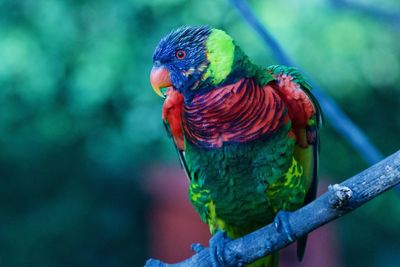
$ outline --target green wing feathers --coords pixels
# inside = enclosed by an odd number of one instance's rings
[[[276,65],[267,69],[277,80],[277,84],[276,89],[283,98],[289,110],[293,123],[295,126],[293,130],[297,138],[296,145],[294,151],[294,156],[303,168],[304,176],[307,182],[307,193],[304,202],[304,206],[316,198],[318,179],[317,179],[319,155],[319,145],[318,128],[323,122],[323,116],[320,105],[315,97],[311,92],[311,87],[296,68]],[[297,255],[300,261],[303,258],[307,239],[307,235],[298,240],[298,246]]]
[[[323,123],[323,115],[319,104],[316,98],[311,94],[311,87],[296,68],[277,65],[268,67],[267,71],[273,75],[277,79],[277,84],[275,88],[283,99],[286,105],[293,124],[293,130],[296,136],[296,144],[294,152],[295,157],[303,167],[304,174],[308,181],[308,187],[313,196],[307,196],[306,202],[310,202],[315,197],[316,185],[319,147],[318,128]]]

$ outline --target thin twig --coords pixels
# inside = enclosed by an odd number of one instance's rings
[[[400,12],[391,10],[385,10],[374,5],[370,6],[353,1],[343,0],[329,0],[334,7],[349,9],[358,12],[381,22],[394,24],[397,30],[400,23]]]

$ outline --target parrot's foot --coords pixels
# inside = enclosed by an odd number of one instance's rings
[[[204,249],[205,247],[199,243],[195,243],[191,245],[191,248],[193,252],[198,253]]]
[[[219,267],[228,266],[225,262],[224,253],[225,244],[231,240],[230,238],[226,236],[226,233],[221,231],[217,231],[211,238],[209,242],[210,250],[211,262],[213,267]]]
[[[290,226],[289,221],[290,212],[284,211],[282,211],[282,210],[278,212],[274,220],[274,223],[276,228],[278,232],[282,232],[282,231],[286,234],[289,241],[294,241],[295,237],[295,235],[292,230]]]
[[[149,261],[148,259],[144,267],[164,267],[167,265],[158,260],[153,259],[149,259]]]

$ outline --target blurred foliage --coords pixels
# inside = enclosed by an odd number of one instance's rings
[[[226,1],[162,0],[98,1],[4,0],[0,2],[0,161],[2,183],[0,190],[0,257],[2,266],[140,266],[146,257],[146,213],[149,201],[141,188],[144,168],[156,162],[172,162],[177,165],[172,145],[164,133],[160,118],[162,101],[152,92],[148,80],[153,49],[161,37],[173,28],[185,24],[207,24],[227,30],[258,64],[275,64],[271,53],[248,27]],[[336,9],[325,0],[250,1],[260,17],[290,55],[316,79],[386,155],[400,148],[400,48],[398,27],[375,20],[355,10]],[[399,216],[398,196],[393,193],[381,197],[339,222],[342,253],[348,266],[390,266],[396,259],[387,257],[400,249],[400,235],[393,218]],[[367,167],[349,146],[327,125],[322,134],[321,175],[339,181]],[[400,11],[400,3],[395,0],[363,0],[364,4]]]

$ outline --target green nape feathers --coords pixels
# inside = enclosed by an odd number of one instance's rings
[[[212,29],[209,37],[206,43],[206,54],[208,62],[208,66],[206,71],[201,78],[202,81],[206,81],[205,84],[211,86],[215,86],[227,84],[236,80],[241,77],[256,77],[257,82],[261,85],[266,84],[274,79],[272,75],[264,70],[265,69],[252,63],[248,57],[229,35],[223,31],[218,29]]]
[[[204,80],[210,77],[212,82],[212,84],[216,85],[222,82],[231,72],[234,59],[235,50],[235,46],[231,37],[221,30],[213,29],[210,34],[206,43],[207,57],[209,64],[207,71],[202,78]]]

